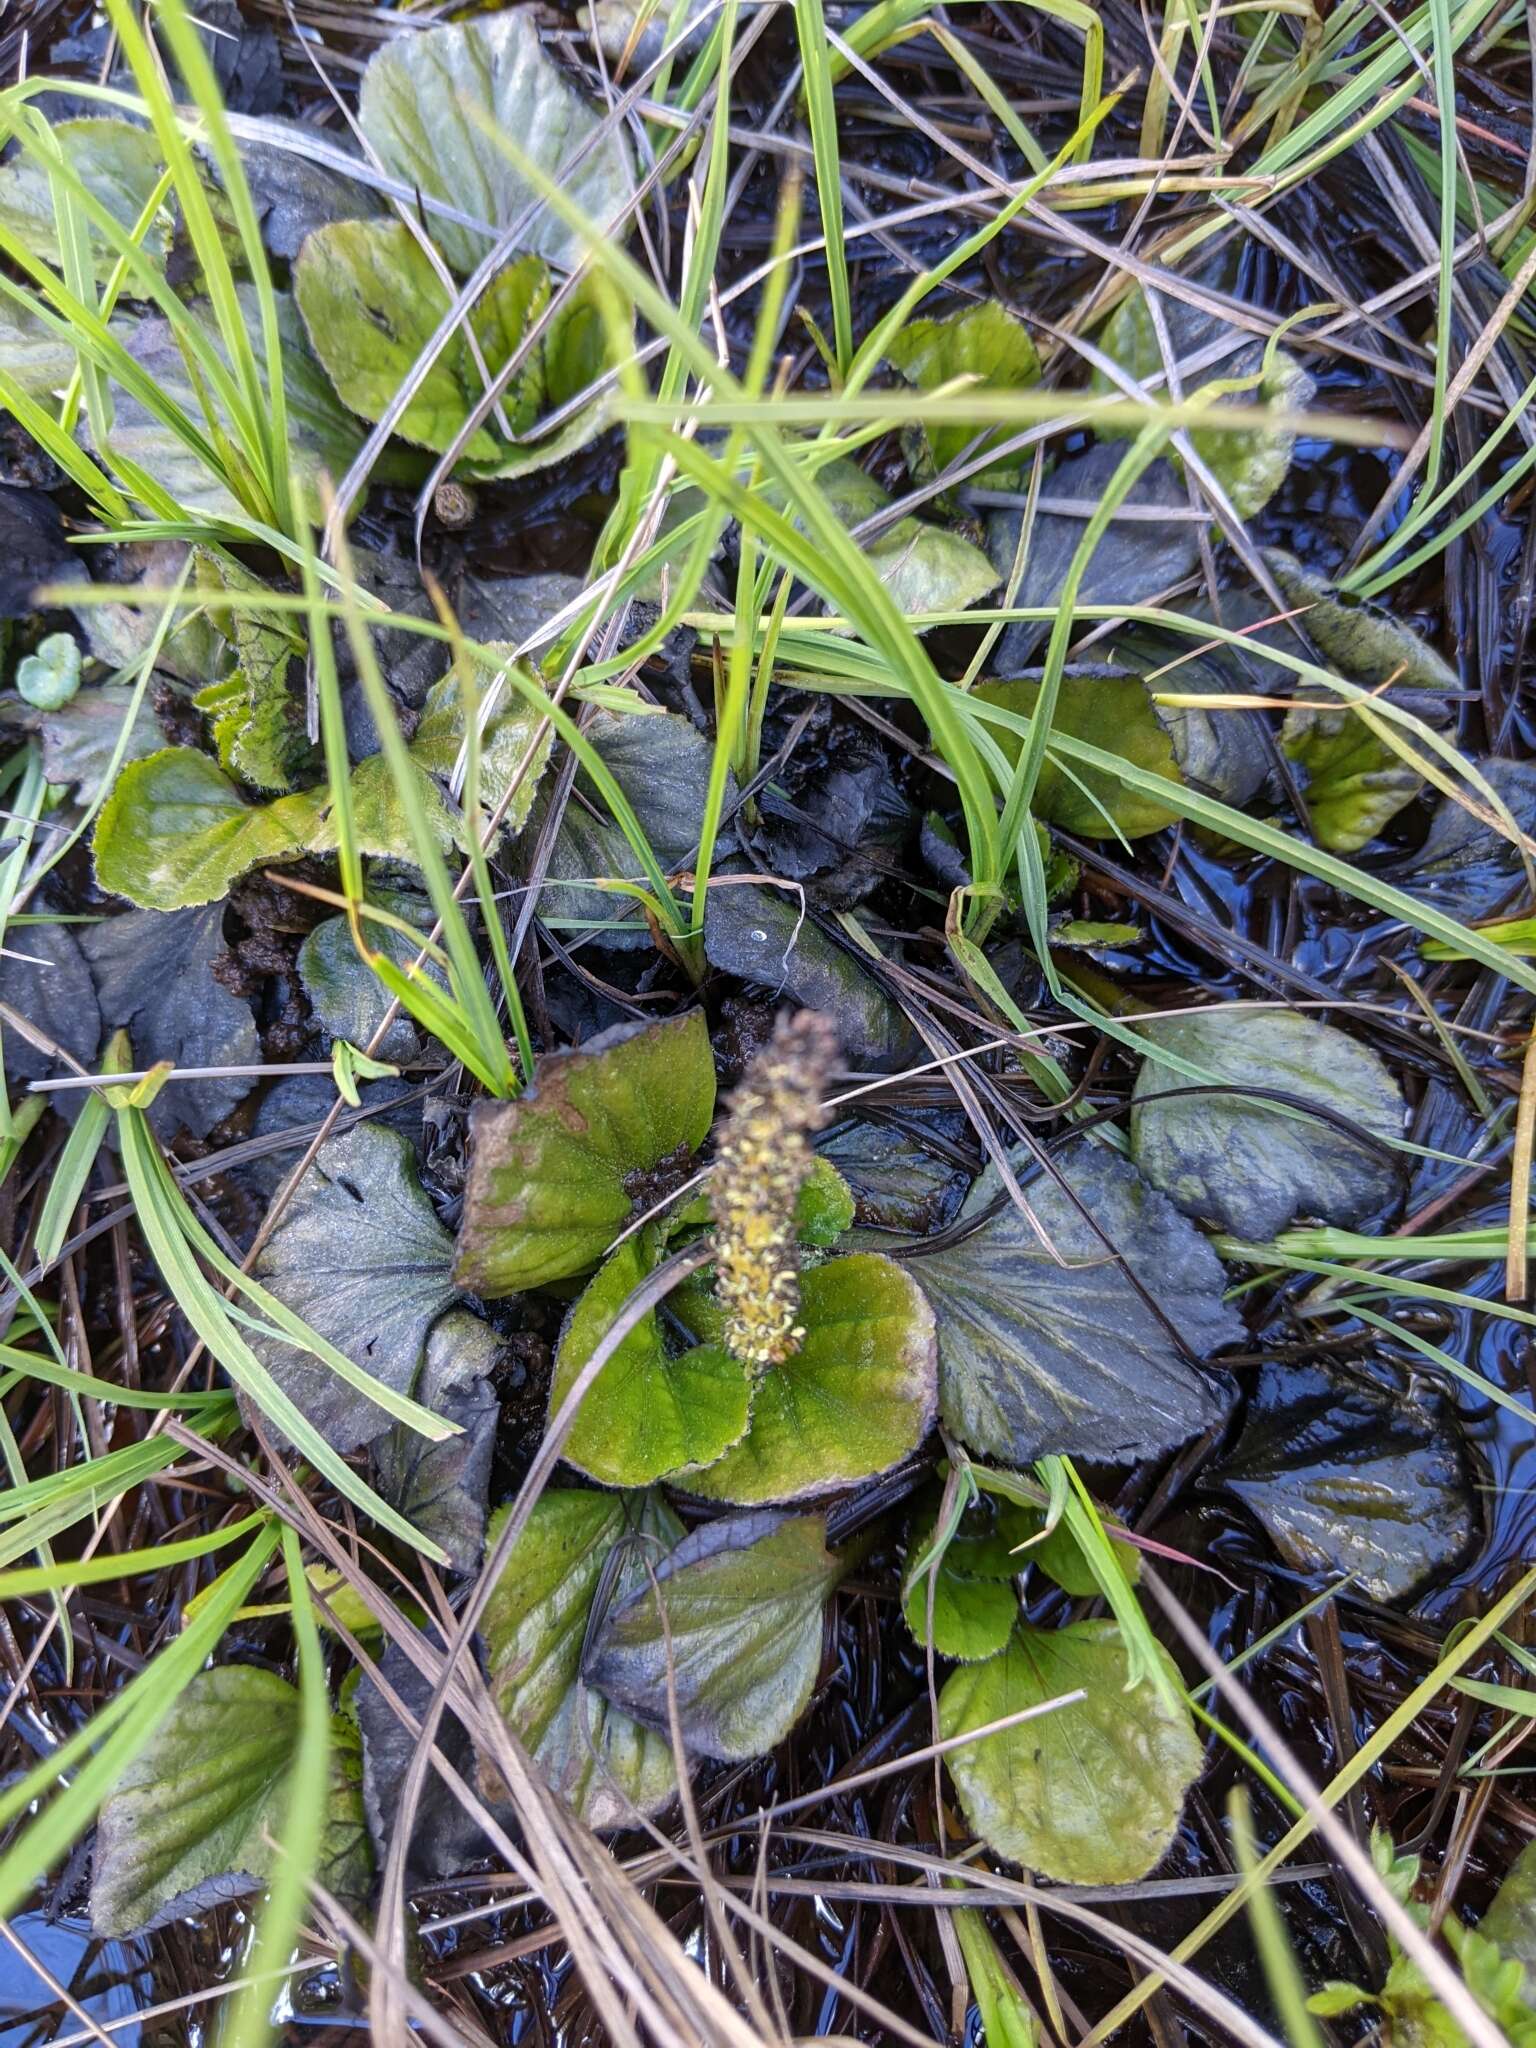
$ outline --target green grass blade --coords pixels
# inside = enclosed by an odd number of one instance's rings
[[[99,1090],[89,1090],[64,1147],[46,1195],[37,1228],[35,1250],[38,1263],[46,1269],[57,1259],[113,1113]]]
[[[261,2048],[273,2038],[271,1974],[287,1965],[301,1928],[309,1883],[318,1866],[330,1800],[331,1713],[324,1659],[296,1533],[285,1526],[282,1539],[297,1647],[300,1702],[298,1736],[285,1790],[279,1855],[271,1876],[252,1951],[243,1974],[248,1978],[225,2016],[223,2048]]]
[[[10,1826],[38,1799],[48,1802],[0,1858],[0,1917],[10,1916],[34,1889],[41,1874],[52,1870],[86,1829],[126,1769],[149,1744],[187,1684],[203,1666],[277,1547],[278,1530],[273,1526],[260,1533],[187,1628],[167,1644],[129,1684],[100,1702],[90,1722],[0,1793],[0,1827]]]

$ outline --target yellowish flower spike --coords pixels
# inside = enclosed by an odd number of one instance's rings
[[[809,1011],[778,1018],[769,1046],[753,1060],[731,1098],[711,1182],[711,1200],[716,1223],[715,1291],[727,1314],[725,1342],[735,1357],[758,1369],[782,1363],[799,1349],[806,1333],[797,1321],[800,1301],[795,1211],[800,1189],[812,1166],[811,1136],[825,1121],[821,1098],[838,1053],[836,1030],[828,1018]]]

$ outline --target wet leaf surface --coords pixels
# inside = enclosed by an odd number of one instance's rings
[[[365,1122],[325,1143],[253,1269],[269,1291],[372,1377],[401,1394],[415,1389],[430,1327],[457,1297],[451,1270],[452,1244],[419,1181],[414,1150],[397,1132]],[[256,1346],[268,1369],[334,1448],[345,1451],[375,1439],[391,1426],[387,1413],[312,1357],[274,1339],[257,1338]]]
[[[123,771],[97,821],[92,845],[101,886],[149,909],[170,910],[212,902],[256,864],[280,864],[336,847],[336,827],[324,784],[261,804],[248,803],[234,780],[198,749],[181,746],[161,750]],[[464,737],[462,694],[453,673],[432,684],[408,751],[429,828],[443,853],[467,843],[465,815],[444,793]],[[548,735],[535,746],[536,718],[518,707],[496,715],[483,737],[481,796],[486,823],[515,781],[517,790],[503,810],[504,830],[516,831],[526,819],[548,751]],[[351,792],[355,841],[363,854],[415,863],[414,842],[397,786],[382,754],[370,754],[353,769]]]
[[[938,1397],[933,1313],[909,1272],[877,1254],[856,1254],[813,1267],[802,1274],[800,1320],[807,1332],[800,1351],[760,1376],[752,1400],[750,1425],[742,1439],[704,1470],[683,1481],[688,1490],[709,1499],[749,1505],[807,1498],[877,1475],[917,1449],[932,1426]],[[726,1358],[708,1342],[699,1348],[704,1358]]]
[[[682,1528],[660,1497],[551,1490],[539,1499],[493,1590],[482,1624],[488,1682],[495,1704],[554,1789],[594,1828],[620,1827],[667,1804],[676,1789],[675,1762],[665,1732],[657,1734],[592,1689],[582,1672],[582,1657],[597,1597],[615,1605],[649,1592],[649,1571],[664,1572]]]
[[[48,399],[67,386],[74,372],[76,357],[68,342],[48,326],[44,320],[7,298],[0,306],[0,362],[28,396],[39,399]]]
[[[913,1057],[917,1038],[904,1015],[859,964],[854,952],[837,944],[804,912],[798,892],[733,883],[710,890],[705,923],[705,951],[712,966],[762,987],[775,997],[787,996],[834,1019],[845,1057],[852,1063],[886,1072]]]
[[[1412,768],[1353,711],[1304,708],[1288,710],[1281,736],[1281,748],[1297,768],[1317,842],[1330,851],[1352,853],[1362,849],[1420,794],[1425,784]]]
[[[355,1701],[363,1748],[363,1794],[368,1830],[380,1859],[386,1854],[396,1826],[402,1788],[420,1740],[415,1729],[404,1724],[385,1693],[365,1670],[359,1678]],[[414,1817],[407,1866],[418,1879],[429,1881],[457,1875],[490,1849],[483,1832],[436,1770],[429,1770]],[[401,1645],[386,1640],[380,1660],[380,1677],[418,1724],[430,1706],[433,1688]],[[445,1710],[438,1730],[437,1747],[446,1762],[474,1789],[475,1765],[471,1741],[457,1717]]]
[[[1408,1395],[1388,1378],[1309,1365],[1264,1367],[1255,1386],[1243,1432],[1231,1456],[1214,1476],[1253,1512],[1289,1568],[1309,1573],[1354,1574],[1361,1594],[1377,1601],[1403,1601],[1464,1554],[1475,1528],[1467,1460],[1452,1418],[1436,1397],[1424,1390]]]
[[[228,1665],[196,1674],[141,1754],[125,1770],[102,1809],[93,1856],[90,1918],[99,1934],[122,1935],[163,1924],[207,1905],[259,1888],[273,1868],[285,1805],[285,1790],[300,1732],[300,1698],[293,1685],[255,1666]],[[333,1723],[330,1798],[323,1839],[321,1880],[341,1896],[356,1899],[367,1887],[372,1862],[364,1825],[357,1748],[345,1724]]]
[[[432,1412],[458,1425],[462,1434],[434,1444],[399,1422],[374,1444],[376,1482],[384,1495],[424,1537],[441,1545],[453,1569],[467,1574],[477,1567],[484,1545],[488,1495],[500,1407],[489,1377],[502,1350],[502,1341],[491,1327],[464,1309],[450,1309],[429,1329],[416,1398]]]
[[[1170,736],[1139,677],[1063,677],[1051,729],[1089,743],[1175,784],[1182,780]],[[1046,757],[1036,787],[1035,816],[1085,837],[1142,836],[1176,822],[1178,810],[1130,789],[1111,774],[1073,764],[1063,767]],[[1033,716],[1039,695],[1039,684],[1024,679],[980,684],[977,697],[1025,720]],[[995,726],[994,735],[1009,761],[1016,763],[1024,743],[1021,733]]]
[[[1369,688],[1387,685],[1426,691],[1454,691],[1460,688],[1459,676],[1441,655],[1383,607],[1345,597],[1324,579],[1281,550],[1268,549],[1264,558],[1289,603],[1302,609],[1298,622],[1320,650],[1346,676]]]
[[[939,1655],[970,1663],[1003,1651],[1019,1618],[1020,1605],[1015,1578],[1029,1564],[1032,1553],[1014,1554],[1015,1546],[1033,1532],[1013,1504],[983,1497],[966,1508],[957,1530],[943,1550],[935,1571],[926,1568],[938,1533],[936,1513],[914,1528],[908,1544],[902,1590],[904,1616],[916,1642],[926,1646],[929,1640],[930,1581],[932,1577],[932,1644]]]
[[[909,1269],[934,1306],[938,1324],[941,1411],[947,1427],[977,1453],[1021,1465],[1047,1452],[1112,1461],[1169,1447],[1220,1420],[1223,1404],[1209,1379],[1191,1361],[1241,1337],[1243,1325],[1221,1299],[1225,1275],[1200,1233],[1126,1162],[1105,1147],[1080,1142],[1057,1155],[1057,1164],[1088,1217],[1054,1181],[1038,1178],[1024,1189],[1035,1215],[1063,1264],[1058,1264],[1011,1201],[948,1247],[912,1258]],[[962,1208],[960,1222],[981,1218],[1002,1190],[995,1168],[987,1169]],[[1114,1258],[1113,1246],[1168,1320],[1167,1327]]]
[[[1116,1623],[1100,1620],[1047,1631],[1021,1625],[1001,1655],[952,1673],[940,1696],[940,1731],[945,1740],[1081,1687],[1084,1699],[949,1752],[946,1761],[969,1825],[999,1854],[1064,1884],[1126,1884],[1154,1870],[1172,1842],[1187,1789],[1200,1773],[1203,1753],[1185,1708],[1165,1703],[1149,1681],[1126,1691],[1127,1660]],[[1162,1654],[1176,1686],[1176,1669]]]
[[[128,1028],[136,1065],[145,1069],[167,1059],[185,1069],[259,1064],[261,1050],[250,1005],[229,992],[213,975],[213,963],[225,950],[219,907],[165,913],[133,911],[81,929],[81,947],[93,975],[105,1031]],[[243,1100],[255,1083],[252,1075],[210,1075],[166,1084],[148,1111],[150,1123],[165,1138],[182,1127],[201,1138]]]
[[[600,1626],[585,1664],[587,1682],[654,1729],[667,1728],[669,1688],[674,1692],[684,1741],[691,1753],[730,1761],[751,1758],[773,1747],[787,1734],[809,1701],[821,1659],[822,1609],[846,1567],[825,1548],[825,1521],[817,1514],[780,1515],[759,1511],[704,1524],[684,1538],[656,1568],[657,1585],[643,1584],[614,1605]]]
[[[714,1118],[715,1068],[704,1014],[693,1012],[646,1027],[621,1027],[579,1050],[547,1056],[539,1062],[534,1086],[519,1100],[477,1105],[472,1117],[470,1165],[456,1265],[459,1282],[470,1291],[491,1298],[578,1274],[603,1256],[635,1207],[628,1181],[681,1152],[685,1157],[701,1144]]]
[[[832,1161],[854,1192],[858,1224],[914,1234],[929,1233],[951,1220],[969,1186],[970,1175],[923,1146],[919,1137],[899,1127],[859,1120],[824,1141],[821,1155]]]
[[[318,228],[336,221],[370,217],[383,210],[381,200],[364,181],[307,158],[302,147],[313,140],[312,129],[271,115],[265,120],[262,139],[242,138],[240,157],[257,213],[264,245],[272,255],[290,262],[297,257],[306,237]],[[342,146],[337,136],[326,136],[332,151]],[[291,134],[296,147],[286,147],[280,137]]]
[[[299,311],[287,293],[274,295],[281,343],[290,458],[294,476],[315,518],[320,514],[319,478],[345,476],[361,444],[362,430],[336,397],[326,373],[310,348]],[[242,508],[192,447],[123,387],[113,385],[113,450],[153,476],[180,505],[218,519],[242,515]],[[144,317],[124,340],[129,352],[162,392],[203,429],[203,392],[190,373],[175,331],[166,319],[156,315]],[[241,287],[240,303],[258,363],[264,361],[257,303],[249,287]],[[184,309],[203,325],[210,348],[224,354],[216,323],[207,304],[195,301]],[[230,424],[210,397],[221,433],[231,433]]]
[[[1475,921],[1507,907],[1513,915],[1526,907],[1525,871],[1517,846],[1448,795],[1437,803],[1426,839],[1400,881],[1407,892],[1458,918]],[[1478,765],[1526,836],[1536,836],[1536,764],[1524,760],[1483,759]]]
[[[1402,1093],[1377,1053],[1342,1031],[1298,1012],[1211,1009],[1193,1015],[1141,1022],[1137,1028],[1154,1044],[1233,1092],[1217,1094],[1173,1094],[1198,1083],[1151,1057],[1143,1061],[1135,1087],[1131,1125],[1133,1155],[1142,1173],[1186,1213],[1254,1242],[1271,1239],[1301,1213],[1346,1227],[1379,1215],[1399,1199],[1404,1179],[1397,1155],[1350,1134],[1355,1126],[1379,1140],[1401,1138],[1406,1121]],[[1329,1110],[1352,1129],[1244,1096],[1245,1089],[1282,1093],[1296,1104]]]
[[[1143,604],[1180,581],[1198,564],[1200,522],[1189,517],[1189,491],[1170,461],[1154,462],[1130,491],[1127,507],[1172,516],[1116,518],[1090,558],[1077,593],[1080,605]],[[1125,454],[1113,444],[1098,444],[1057,464],[1046,482],[1051,498],[1082,501],[1082,516],[1053,512],[1039,512],[1015,602],[1020,607],[1055,607],[1090,517]],[[1008,625],[997,644],[992,663],[994,674],[1015,675],[1034,661],[1050,630],[1050,616]],[[1000,579],[1010,576],[1021,530],[1022,510],[993,511],[988,518],[988,551]]]

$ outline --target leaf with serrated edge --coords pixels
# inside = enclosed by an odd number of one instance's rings
[[[146,1748],[127,1768],[101,1809],[93,1856],[90,1918],[98,1935],[119,1937],[158,1926],[191,1910],[220,1879],[217,1896],[231,1897],[260,1887],[279,1854],[271,1838],[282,1830],[284,1795],[300,1730],[300,1694],[284,1680],[254,1666],[222,1666],[195,1674]],[[338,1727],[331,1754],[331,1796],[322,1843],[321,1864],[329,1888],[354,1895],[364,1890],[371,1857],[362,1818],[356,1744]]]
[[[551,1490],[540,1496],[493,1589],[482,1620],[488,1682],[495,1704],[555,1791],[593,1828],[622,1826],[667,1804],[677,1783],[670,1743],[584,1685],[579,1667],[594,1600],[616,1545],[627,1545],[613,1594],[618,1599],[647,1582],[647,1568],[664,1569],[667,1554],[681,1536],[681,1526],[660,1497]],[[482,1769],[487,1792],[495,1798],[502,1792],[493,1770]],[[495,1544],[503,1516],[493,1519],[488,1539]]]
[[[636,1181],[668,1158],[688,1156],[702,1143],[714,1118],[715,1064],[702,1010],[655,1024],[605,1034],[581,1050],[547,1056],[539,1062],[533,1088],[515,1101],[477,1104],[472,1116],[470,1158],[455,1275],[466,1290],[490,1299],[578,1274],[601,1258],[632,1214]]]
[[[281,864],[303,856],[314,842],[325,792],[303,792],[266,805],[247,805],[235,783],[208,757],[192,747],[171,747],[125,766],[97,819],[93,842],[97,879],[103,889],[148,909],[171,910],[212,902],[226,894],[232,882],[258,864]]]
[[[958,1670],[946,1682],[938,1704],[941,1737],[949,1740],[1081,1687],[1084,1699],[951,1750],[946,1759],[968,1823],[998,1854],[1062,1883],[1126,1884],[1154,1870],[1173,1839],[1187,1789],[1199,1774],[1203,1755],[1186,1707],[1165,1701],[1150,1681],[1126,1690],[1127,1659],[1116,1623],[1099,1619],[1048,1632],[1021,1624],[999,1656]],[[1161,1651],[1176,1688],[1173,1662]]]
[[[823,1516],[756,1511],[703,1525],[688,1535],[656,1570],[657,1585],[644,1584],[611,1609],[598,1630],[584,1669],[588,1682],[612,1702],[659,1730],[667,1728],[669,1690],[674,1691],[684,1741],[690,1752],[727,1761],[747,1760],[771,1748],[788,1733],[810,1700],[821,1658],[823,1605],[846,1567],[827,1551]]]

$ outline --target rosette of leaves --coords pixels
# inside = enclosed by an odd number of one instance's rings
[[[512,136],[597,221],[620,214],[633,186],[624,140],[574,88],[543,46],[529,9],[493,17],[397,38],[376,51],[364,76],[359,111],[362,138],[385,172],[420,198],[422,219],[360,219],[322,224],[303,241],[294,270],[294,294],[316,354],[343,404],[365,421],[380,422],[420,359],[431,358],[393,427],[401,439],[438,454],[460,445],[463,472],[488,479],[518,476],[568,456],[602,429],[607,415],[599,399],[565,411],[598,381],[608,361],[607,329],[598,302],[588,287],[560,288],[556,273],[574,266],[580,247],[496,146],[495,132]],[[495,237],[514,252],[453,322],[461,281],[475,271]]]
[[[820,1157],[797,1198],[800,1345],[789,1357],[753,1370],[730,1353],[709,1266],[710,1199],[693,1188],[716,1111],[714,1055],[699,1011],[546,1057],[524,1096],[476,1110],[456,1266],[458,1284],[481,1296],[580,1284],[558,1341],[548,1409],[567,1465],[608,1491],[548,1497],[511,1549],[487,1638],[492,1682],[511,1725],[583,1811],[611,1826],[668,1798],[669,1698],[689,1753],[739,1761],[778,1741],[807,1703],[821,1659],[821,1606],[851,1560],[831,1554],[817,1500],[878,1478],[923,1448],[941,1399],[952,1438],[1017,1468],[1057,1450],[1116,1460],[1170,1445],[1221,1417],[1219,1389],[1192,1360],[1241,1332],[1222,1300],[1223,1270],[1199,1232],[1115,1153],[1086,1139],[1060,1156],[1059,1182],[1028,1187],[1026,1218],[991,1175],[930,1250],[851,1233],[852,1191]],[[1171,1665],[1121,1633],[1134,1611],[1137,1554],[1107,1516],[1069,1509],[1025,1476],[964,1467],[989,1493],[940,1530],[931,1509],[914,1519],[899,1576],[905,1614],[919,1640],[960,1667],[944,1689],[946,1732],[967,1732],[1037,1707],[1041,1719],[982,1738],[952,1773],[971,1823],[1000,1854],[1068,1881],[1123,1882],[1145,1874],[1166,1848],[1201,1756]],[[1054,1631],[1024,1627],[1016,1580],[1034,1567],[1076,1598],[1107,1593],[1118,1619]],[[684,1531],[657,1491],[738,1510]],[[1092,1752],[1101,1781],[1088,1795],[1071,1789],[1079,1753]]]
[[[822,1162],[802,1189],[796,1218],[806,1266],[802,1274],[803,1345],[785,1363],[756,1375],[724,1346],[722,1313],[704,1275],[630,1328],[588,1386],[563,1449],[568,1462],[603,1484],[638,1488],[669,1477],[696,1494],[740,1504],[789,1501],[821,1494],[876,1474],[916,1449],[932,1426],[937,1396],[934,1316],[918,1287],[896,1263],[869,1252],[812,1263],[853,1221],[852,1196],[833,1168]],[[707,1204],[693,1203],[668,1218],[641,1219],[685,1179],[715,1117],[714,1061],[702,1012],[605,1037],[584,1050],[542,1060],[532,1089],[513,1102],[482,1105],[476,1114],[457,1269],[460,1284],[485,1297],[565,1281],[598,1266],[566,1318],[556,1357],[550,1412],[557,1415],[624,1306],[675,1245],[696,1236],[708,1221]]]
[[[125,766],[97,819],[92,842],[98,883],[144,909],[171,910],[215,901],[254,866],[280,865],[336,848],[336,836],[326,782],[296,789],[279,778],[320,767],[304,745],[286,678],[292,648],[281,627],[264,625],[255,612],[236,640],[237,667],[197,699],[212,721],[219,762],[192,746],[163,747]],[[426,815],[441,850],[467,849],[469,824],[446,790],[465,735],[463,696],[455,669],[430,688],[408,750]],[[549,746],[534,712],[515,703],[494,718],[482,736],[482,832],[512,786],[518,785],[502,817],[502,831],[516,833],[525,825]],[[365,855],[415,863],[414,847],[404,806],[383,754],[372,754],[355,764],[350,782],[356,843]],[[489,647],[461,658],[475,663],[480,690],[505,667],[512,649]],[[267,802],[250,802],[241,781],[287,790]]]

